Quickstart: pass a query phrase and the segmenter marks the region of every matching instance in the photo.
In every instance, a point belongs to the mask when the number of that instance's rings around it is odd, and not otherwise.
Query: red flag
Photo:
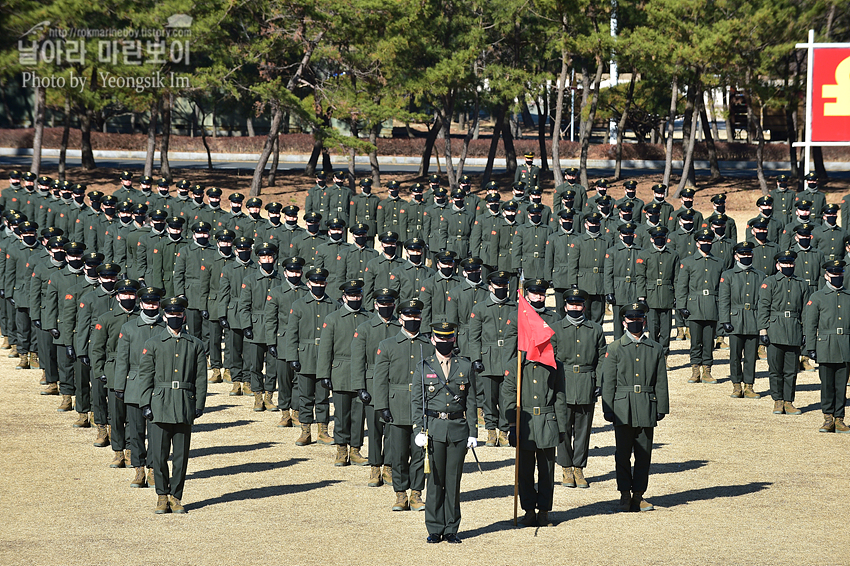
[[[518,303],[518,349],[526,352],[526,358],[531,361],[537,361],[551,367],[557,367],[550,339],[554,332],[548,325],[530,305],[521,294]]]

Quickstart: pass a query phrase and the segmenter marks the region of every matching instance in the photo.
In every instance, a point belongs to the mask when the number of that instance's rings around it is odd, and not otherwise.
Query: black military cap
[[[472,178],[468,175],[464,174],[459,178],[458,183],[462,185],[466,185],[471,184]]]
[[[9,211],[13,213],[8,217],[9,225],[18,225],[26,221],[26,216],[17,212]]]
[[[72,190],[73,194],[78,195],[84,195],[86,190],[87,190],[87,185],[81,183],[77,183],[72,186]]]
[[[692,199],[695,197],[695,191],[693,188],[687,187],[681,191],[680,196],[681,198],[685,198]]]
[[[779,262],[794,262],[797,257],[797,253],[792,250],[785,250],[774,255],[774,261]]]
[[[644,318],[649,309],[646,304],[636,302],[620,307],[620,316],[623,318]]]
[[[78,242],[67,242],[63,247],[63,248],[67,255],[80,256],[85,252],[86,247],[84,243]]]
[[[216,232],[215,239],[219,241],[232,242],[236,236],[235,232],[231,230],[227,229],[222,229]]]
[[[328,270],[321,268],[314,268],[307,271],[306,275],[309,280],[315,282],[321,282],[326,281],[329,274]]]
[[[143,203],[139,203],[132,206],[131,211],[134,215],[146,215],[148,211],[148,206]]]
[[[346,294],[354,295],[355,294],[362,294],[363,290],[364,282],[363,280],[350,280],[345,282],[339,286],[339,290],[341,290]]]
[[[574,200],[576,193],[574,190],[570,189],[565,189],[560,195],[562,200]]]
[[[592,212],[587,214],[584,218],[585,221],[594,224],[601,223],[602,215],[598,212]]]
[[[309,224],[312,223],[318,223],[322,220],[322,215],[316,212],[307,212],[304,216],[304,221]]]
[[[437,174],[431,174],[428,180],[430,184],[439,184],[441,181],[440,176]]]
[[[608,195],[604,195],[606,196],[601,196],[596,199],[596,204],[600,207],[609,207],[613,206],[614,202],[612,197]]]
[[[462,199],[466,196],[466,192],[462,189],[458,188],[451,190],[451,198],[454,199]]]
[[[131,180],[133,176],[131,172],[127,171],[123,171],[121,175],[120,176],[120,180]]]
[[[228,196],[228,200],[232,202],[236,202],[240,203],[244,201],[245,200],[245,196],[243,194],[238,192],[235,192]]]
[[[161,298],[165,293],[165,289],[149,286],[147,287],[140,288],[137,294],[141,302],[154,303],[160,302]]]
[[[488,277],[489,282],[495,285],[508,285],[509,281],[512,274],[506,271],[493,271]]]
[[[181,217],[174,216],[167,219],[167,225],[172,228],[177,228],[182,229],[185,222],[185,218]]]
[[[843,273],[846,263],[842,260],[832,260],[824,263],[821,267],[826,271],[832,273]]]
[[[634,234],[637,227],[637,225],[631,222],[627,222],[619,225],[617,230],[622,234]]]
[[[135,280],[125,278],[120,280],[116,282],[114,289],[116,293],[136,293],[141,286],[139,282]]]
[[[572,209],[563,209],[559,211],[558,215],[560,218],[567,219],[571,219],[575,216],[576,212]]]
[[[794,227],[793,231],[798,234],[802,236],[807,236],[811,234],[815,227],[813,224],[807,223],[802,223]]]
[[[200,233],[209,232],[211,229],[211,224],[207,222],[203,221],[199,221],[191,226],[191,230],[195,233]]]
[[[448,192],[448,191],[445,187],[437,186],[433,191],[433,195],[436,197],[442,197],[447,196]]]
[[[104,254],[97,252],[91,252],[86,254],[83,258],[85,265],[90,266],[98,266],[103,262],[105,258]]]
[[[501,197],[499,193],[490,193],[485,196],[485,202],[490,203],[495,203],[500,202],[501,198]]]
[[[220,199],[223,193],[221,189],[216,187],[212,187],[208,189],[207,188],[206,195],[209,197],[215,198],[219,198]]]
[[[116,208],[120,212],[125,212],[129,213],[131,212],[133,207],[133,203],[129,201],[122,201],[122,202],[118,204]]]
[[[292,256],[284,259],[280,262],[284,267],[286,269],[292,271],[301,271],[306,263],[305,259],[296,256]]]
[[[600,187],[609,188],[609,182],[607,179],[603,178],[596,181],[595,186]]]
[[[172,313],[183,313],[188,307],[188,302],[185,298],[181,297],[171,297],[161,302],[161,307],[165,312]]]
[[[534,154],[533,152],[529,152],[524,154],[524,158],[527,159],[532,159],[534,158]]]
[[[363,223],[357,223],[350,227],[350,232],[356,235],[363,235],[367,234],[370,228],[369,224]]]
[[[457,256],[456,252],[449,250],[441,250],[435,255],[437,263],[442,263],[446,264],[450,263],[454,263]]]
[[[542,203],[533,203],[525,207],[529,215],[540,214],[544,211],[545,207]]]
[[[460,262],[460,267],[465,271],[471,271],[480,270],[483,265],[483,260],[478,257],[468,257]]]
[[[324,180],[326,180],[327,176],[327,173],[324,171],[316,171],[315,175],[317,179]]]
[[[791,178],[787,175],[785,174],[781,174],[776,177],[777,182],[782,183],[788,182]]]
[[[666,237],[668,234],[668,228],[664,226],[656,226],[649,229],[648,232],[652,238],[659,237]]]
[[[724,194],[717,194],[713,196],[712,196],[710,200],[712,203],[717,204],[721,204],[726,202],[726,195]]]
[[[289,205],[282,208],[282,212],[285,216],[296,217],[301,209],[297,205]]]
[[[36,181],[37,177],[35,173],[27,171],[24,175],[24,180],[27,181]],[[48,183],[50,182],[50,179],[47,177],[44,178],[47,179]]]
[[[754,229],[763,230],[768,230],[768,222],[764,219],[756,219],[750,222],[750,226]]]
[[[838,214],[840,208],[838,204],[834,203],[831,203],[826,205],[823,209],[822,214],[827,215],[825,214],[834,215]]]
[[[245,203],[246,208],[261,208],[263,203],[261,198],[255,197],[251,197],[253,198],[249,198]]]
[[[234,246],[241,249],[248,248],[250,249],[253,248],[254,240],[253,238],[244,236],[237,238],[234,242]]]
[[[19,228],[20,233],[30,233],[30,232],[34,233],[38,231],[38,224],[34,222],[26,220],[20,223]]]
[[[396,189],[400,188],[400,184],[399,182],[395,180],[390,180],[385,186],[389,189]]]
[[[52,180],[48,177],[45,176],[39,179],[39,185],[49,185],[52,190],[58,190],[62,187],[62,182],[58,179]]]
[[[20,180],[22,176],[21,172],[17,170],[14,170],[10,172],[9,178],[13,180]]]
[[[143,175],[140,179],[140,184],[145,185],[151,185],[152,183],[152,177],[148,175]]]
[[[343,170],[335,170],[333,174],[334,178],[343,180],[347,178],[349,176],[348,175],[347,171]]]
[[[267,204],[263,208],[271,214],[280,214],[283,208],[283,204],[276,202],[271,202]]]
[[[619,210],[624,211],[630,212],[633,211],[634,207],[634,201],[625,201],[619,206]]]
[[[492,180],[485,184],[484,188],[487,190],[498,190],[499,186],[497,182]]]
[[[412,238],[405,241],[403,245],[405,249],[410,250],[420,250],[425,248],[427,244],[424,239],[418,238]]]
[[[113,195],[106,195],[101,198],[101,204],[105,207],[109,208],[110,207],[115,207],[118,202],[118,198]]]
[[[380,288],[375,291],[375,300],[380,303],[388,303],[395,302],[398,297],[398,292],[393,289],[385,288]]]
[[[397,242],[399,237],[397,233],[392,231],[388,231],[378,235],[378,241],[386,243],[392,243]]]
[[[799,210],[810,210],[812,205],[811,201],[805,200],[801,200],[796,203],[796,208]]]
[[[195,184],[191,186],[191,192],[196,195],[203,194],[204,192],[204,187],[199,184]]]
[[[567,169],[565,173],[570,176],[575,176],[579,174],[579,170],[575,167],[571,167]]]
[[[524,192],[526,187],[526,183],[522,181],[516,181],[512,183],[512,190],[516,191],[520,191],[520,190]]]
[[[414,193],[419,193],[424,192],[424,188],[421,183],[416,183],[412,185],[411,190]]]
[[[524,289],[529,292],[532,292],[541,294],[545,294],[546,290],[550,287],[550,283],[543,279],[529,279],[524,281]]]
[[[156,209],[149,214],[150,218],[154,221],[165,221],[168,217],[168,212],[161,209]]]
[[[693,221],[695,218],[695,212],[692,208],[687,210],[683,211],[678,214],[678,218],[688,221]]]
[[[49,238],[47,246],[50,249],[58,248],[63,249],[65,245],[69,243],[69,239],[64,236],[53,236]]]
[[[745,254],[743,255],[751,254],[756,244],[748,241],[743,241],[735,244],[733,248],[733,252],[737,254]]]
[[[73,192],[73,185],[69,180],[65,180],[60,182],[60,191],[63,192]]]
[[[585,302],[589,300],[589,296],[587,292],[581,289],[575,288],[570,288],[563,292],[563,297],[566,302]]]
[[[419,315],[424,308],[424,304],[422,301],[414,299],[415,300],[411,300],[405,301],[398,305],[397,310],[400,314],[411,315]]]
[[[623,183],[624,188],[625,187],[631,189],[635,189],[637,186],[637,182],[634,180],[628,180]]]
[[[694,239],[697,241],[713,241],[715,237],[715,233],[709,228],[706,228],[698,230],[694,233]]]
[[[667,185],[659,183],[660,184],[657,184],[653,185],[651,189],[653,193],[665,193],[668,189]]]
[[[519,204],[517,201],[513,200],[509,200],[502,205],[502,209],[505,210],[511,210],[515,211],[519,209]]]
[[[51,226],[45,228],[41,230],[40,235],[42,239],[48,239],[53,237],[60,236],[64,235],[64,230],[57,227]]]
[[[455,323],[443,321],[444,322],[435,322],[430,325],[432,333],[433,334],[439,337],[448,339],[452,338],[455,334],[457,329],[457,325]]]
[[[184,179],[176,183],[176,187],[179,189],[189,189],[190,185],[189,180]],[[168,186],[168,179],[162,178],[159,182],[159,186]],[[163,181],[166,184],[162,185]]]
[[[371,187],[373,184],[373,179],[368,177],[366,178],[362,178],[358,184],[362,187]]]
[[[104,195],[101,191],[93,190],[95,191],[90,191],[87,195],[91,202],[101,202],[104,196]]]
[[[327,224],[328,228],[339,229],[344,229],[346,225],[346,222],[340,218],[334,217],[328,220]]]
[[[810,172],[804,176],[804,180],[809,181],[817,181],[818,177],[816,173],[814,172]]]
[[[718,214],[710,217],[710,223],[714,225],[722,225],[728,223],[728,216],[725,214]]]
[[[661,212],[661,205],[656,202],[651,202],[644,207],[644,213],[648,215],[659,215]]]
[[[278,252],[278,247],[274,244],[267,242],[262,242],[264,243],[257,244],[254,249],[254,253],[258,256],[269,255],[276,255]]]
[[[541,187],[537,186],[534,186],[529,189],[528,193],[531,195],[542,195],[544,191]]]
[[[104,263],[98,266],[97,271],[98,276],[105,277],[113,277],[118,275],[121,271],[121,266],[115,263]]]
[[[764,206],[767,207],[772,207],[774,203],[773,197],[769,195],[765,195],[756,200],[756,205],[760,207]]]

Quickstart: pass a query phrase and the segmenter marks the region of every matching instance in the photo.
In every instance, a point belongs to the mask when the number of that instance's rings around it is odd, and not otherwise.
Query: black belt
[[[533,415],[538,415],[552,413],[554,412],[554,406],[544,406],[542,407],[523,407],[522,410]]]
[[[437,418],[444,420],[456,420],[461,419],[465,416],[465,411],[457,411],[449,413],[441,412],[434,411],[429,409],[424,410],[426,416]]]
[[[628,392],[631,393],[654,393],[654,386],[632,385],[634,386],[617,386],[615,390],[616,393]]]
[[[173,389],[194,390],[194,383],[188,382],[174,381],[170,381],[172,382],[158,383],[155,386],[156,389]]]

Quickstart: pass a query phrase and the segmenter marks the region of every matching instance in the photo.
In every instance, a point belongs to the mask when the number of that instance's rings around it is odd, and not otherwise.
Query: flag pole
[[[518,467],[520,450],[519,445],[520,414],[521,408],[521,373],[522,351],[518,349],[517,380],[516,409],[515,424],[517,432],[516,435],[515,460],[514,495],[514,519],[513,517],[514,526],[517,526],[518,510],[518,484],[519,478]]]

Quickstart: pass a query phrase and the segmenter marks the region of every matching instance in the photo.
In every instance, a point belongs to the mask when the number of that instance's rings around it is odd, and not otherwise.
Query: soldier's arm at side
[[[602,376],[602,405],[603,413],[614,413],[614,400],[617,378],[617,371],[619,347],[616,343],[612,343],[608,348],[604,358]]]
[[[604,269],[603,290],[604,294],[614,294],[614,274],[615,248],[612,247],[605,251]]]
[[[499,399],[503,401],[503,415],[507,422],[512,425],[516,424],[517,396],[517,377],[515,368],[509,368],[507,373],[502,381],[499,393]]]
[[[389,352],[385,344],[388,341],[382,341],[379,346],[376,354],[374,376],[373,381],[372,404],[376,411],[381,411],[389,407],[389,374],[391,362],[389,356]]]
[[[555,389],[554,387],[555,399],[554,408],[558,425],[559,433],[563,434],[567,432],[568,428],[568,422],[567,407],[565,391],[565,371],[562,363],[557,363],[556,368],[550,371],[554,372],[554,377]]]
[[[276,345],[279,326],[279,321],[278,317],[279,311],[279,305],[278,303],[280,295],[272,290],[268,296],[264,306],[263,313],[266,341],[267,345]]]
[[[102,316],[95,325],[91,336],[90,349],[89,354],[91,359],[92,379],[96,379],[105,374],[106,350],[106,343],[107,337],[105,327],[102,323]]]
[[[687,302],[689,286],[689,272],[684,260],[680,262],[675,285],[676,309],[682,309],[687,308]]]
[[[658,355],[656,362],[656,379],[655,390],[657,401],[657,413],[662,414],[669,414],[670,410],[669,403],[668,380],[665,357],[662,355]],[[660,346],[656,346],[659,352],[661,351]]]
[[[511,262],[511,269],[516,272],[522,268],[523,254],[523,231],[518,228],[515,228],[513,238],[512,247],[513,252]]]
[[[186,296],[186,279],[187,249],[183,248],[177,253],[174,266],[173,277],[173,282],[175,295],[180,296]]]
[[[236,315],[240,324],[239,325],[241,329],[252,328],[251,312],[252,314],[252,290],[250,286],[247,282],[248,278],[246,276],[246,280],[243,282],[239,291],[239,295],[237,305]]]
[[[733,274],[732,271],[727,271],[722,274],[720,280],[718,287],[718,322],[722,324],[731,322],[731,279]]]
[[[414,426],[414,430],[425,430],[424,405],[425,400],[423,398],[424,380],[426,369],[421,359],[418,364],[412,380],[411,403],[412,419]]]
[[[817,342],[817,330],[819,315],[819,295],[815,294],[807,301],[802,311],[803,331],[803,335],[807,337],[806,350],[815,349]]]
[[[770,324],[771,310],[771,297],[772,293],[771,289],[774,279],[770,277],[764,280],[759,288],[757,316],[759,330],[767,330]]]
[[[477,376],[471,368],[470,363],[469,371],[470,381],[466,397],[465,413],[469,432],[467,437],[473,437],[477,438],[478,433],[477,416],[477,396],[476,394],[478,386],[477,381]]]
[[[368,320],[360,324],[356,329],[351,342],[351,361],[350,365],[351,371],[351,383],[355,391],[366,388],[367,342],[368,331],[367,330]]]
[[[316,380],[329,379],[332,377],[331,366],[334,355],[334,347],[335,321],[337,317],[332,317],[328,316],[323,323],[323,327],[320,334],[320,341],[318,351],[318,358],[316,362]]]
[[[194,360],[195,396],[195,408],[202,411],[205,409],[205,405],[207,393],[207,365],[205,348],[201,341],[197,339],[196,344]]]
[[[150,406],[154,389],[154,385],[156,356],[156,342],[160,337],[155,336],[145,342],[139,362],[139,377],[141,390],[140,399],[140,407]]]
[[[124,334],[123,326],[116,345],[116,352],[113,383],[116,390],[125,390],[130,368],[130,341],[127,335]]]
[[[290,310],[288,319],[285,337],[285,352],[278,352],[284,355],[287,362],[294,362],[299,361],[298,356],[298,347],[300,316],[300,309],[296,309],[294,304]]]

